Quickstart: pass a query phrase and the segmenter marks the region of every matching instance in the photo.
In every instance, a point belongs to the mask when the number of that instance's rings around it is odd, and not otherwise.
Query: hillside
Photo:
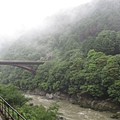
[[[81,97],[88,97],[94,99],[103,100],[110,99],[110,101],[120,104],[120,55],[120,0],[98,0],[97,2],[93,1],[92,3],[83,5],[76,8],[67,10],[47,18],[45,22],[45,28],[37,28],[26,33],[13,43],[9,49],[3,55],[2,59],[9,60],[18,60],[45,61],[45,64],[38,66],[38,69],[36,75],[32,75],[30,73],[19,68],[4,66],[0,68],[0,82],[6,84],[11,83],[17,86],[23,90],[33,90],[37,88],[43,91],[50,92],[59,92],[67,94],[70,96],[76,96],[78,100]]]

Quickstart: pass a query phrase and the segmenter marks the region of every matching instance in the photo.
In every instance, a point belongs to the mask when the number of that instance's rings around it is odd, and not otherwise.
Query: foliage
[[[82,90],[81,94],[82,96],[85,92],[86,93],[96,98],[96,97],[100,97],[104,95],[102,88],[100,85],[89,85],[85,86],[81,86],[80,89]]]
[[[43,30],[39,29],[32,32],[29,32],[20,37],[3,55],[2,59],[11,60],[26,60],[37,61],[44,60],[45,64],[38,66],[34,66],[39,69],[37,69],[36,75],[32,75],[28,72],[19,68],[14,67],[0,66],[0,82],[6,84],[11,83],[17,86],[22,90],[30,90],[39,89],[43,91],[52,92],[57,92],[57,91],[71,95],[75,95],[79,94],[84,96],[86,92],[89,97],[100,99],[107,99],[109,98],[116,101],[120,103],[119,98],[119,86],[120,74],[120,26],[119,22],[120,16],[120,10],[119,8],[120,4],[119,0],[103,0],[99,0],[93,4],[89,4],[79,7],[75,8],[70,11],[69,10],[55,16],[49,17],[49,21],[46,21],[46,23],[54,23],[49,25]]]
[[[19,112],[28,120],[55,120],[56,119],[58,115],[60,115],[60,113],[58,113],[58,109],[59,107],[55,102],[55,104],[49,107],[50,108],[45,108],[45,107],[41,105],[39,106],[34,106],[24,105],[23,107],[19,108],[18,109]]]
[[[120,39],[119,35],[120,37],[120,32],[113,31],[109,30],[104,30],[100,32],[96,38],[88,37],[84,42],[82,46],[82,50],[86,56],[87,52],[91,49],[95,49],[94,50],[99,52],[103,52],[107,55],[113,55],[120,54]]]
[[[109,96],[116,102],[120,102],[120,80],[117,81],[113,84],[110,86],[109,85],[108,92]]]
[[[27,101],[28,103],[29,99],[24,97],[24,95],[19,91],[18,91],[17,87],[16,87],[12,85],[7,85],[7,86],[0,84],[0,96],[4,98],[9,104],[15,107],[16,106],[23,106]]]
[[[29,98],[25,98],[23,94],[19,91],[18,91],[17,87],[16,87],[12,85],[7,85],[7,86],[0,84],[0,96],[4,98],[7,102],[15,108],[16,108],[18,112],[22,114],[27,120],[55,120],[60,113],[58,112],[59,106],[58,107],[57,103],[54,103],[53,105],[46,109],[45,107],[41,105],[42,106],[31,106],[24,103],[26,103],[30,100]]]

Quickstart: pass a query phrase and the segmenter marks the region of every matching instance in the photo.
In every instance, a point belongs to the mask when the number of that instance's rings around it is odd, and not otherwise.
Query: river
[[[59,112],[64,114],[62,115],[68,120],[113,120],[113,119],[109,117],[113,115],[113,114],[109,112],[101,112],[92,110],[87,108],[86,110],[86,108],[82,108],[77,105],[72,104],[67,101],[65,101],[63,100],[57,103],[60,105],[60,109]],[[44,98],[46,97],[35,95],[30,95],[26,94],[25,96],[33,99],[29,102],[32,103],[35,105],[41,105],[41,104],[46,107],[49,107],[53,102],[54,104],[55,100],[48,100]]]

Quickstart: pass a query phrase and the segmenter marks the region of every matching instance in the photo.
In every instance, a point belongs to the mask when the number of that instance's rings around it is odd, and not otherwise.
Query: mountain
[[[21,90],[28,89],[33,90],[37,88],[44,91],[51,92],[59,92],[75,96],[79,98],[85,96],[95,99],[110,99],[118,104],[120,102],[119,95],[120,97],[120,92],[116,92],[120,89],[120,42],[120,0],[93,0],[91,3],[79,6],[75,8],[66,10],[59,13],[50,17],[45,20],[44,27],[39,27],[33,30],[27,32],[11,45],[7,52],[6,51],[1,59],[12,60],[18,60],[45,61],[45,64],[38,66],[38,69],[36,75],[32,75],[26,71],[22,71],[21,69],[12,67],[0,67],[0,74],[1,82],[5,84],[10,83],[18,86]]]

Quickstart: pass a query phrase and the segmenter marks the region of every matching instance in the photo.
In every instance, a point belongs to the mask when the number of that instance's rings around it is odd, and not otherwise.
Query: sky
[[[92,0],[0,0],[0,37],[3,36],[12,36],[21,32],[22,30],[26,29],[30,29],[37,26],[41,24],[45,17],[49,16],[57,12],[62,9],[65,9],[71,7],[79,6],[80,4],[84,4],[91,1]],[[1,38],[0,40],[1,42]]]

